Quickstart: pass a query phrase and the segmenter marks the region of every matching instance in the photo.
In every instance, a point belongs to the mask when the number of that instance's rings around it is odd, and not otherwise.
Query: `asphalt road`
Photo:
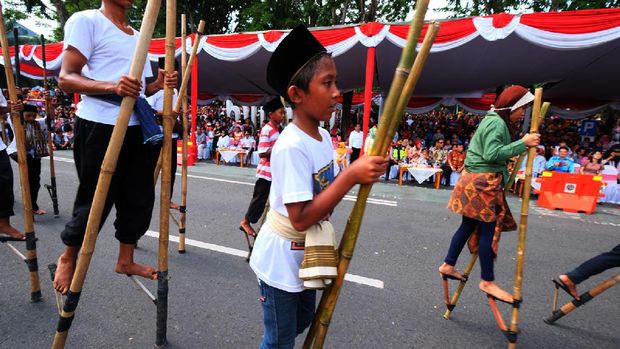
[[[497,327],[485,297],[477,288],[479,270],[477,265],[451,320],[445,320],[441,284],[437,271],[461,218],[445,209],[450,192],[410,185],[400,187],[392,181],[375,185],[349,272],[351,281],[345,282],[326,341],[326,348],[503,348],[508,343]],[[257,348],[262,334],[261,312],[256,278],[242,256],[246,243],[237,227],[251,197],[255,170],[201,163],[190,168],[188,205],[187,254],[177,254],[177,243],[170,241],[170,284],[168,330],[169,348]],[[620,242],[620,211],[617,206],[601,206],[594,215],[571,214],[537,208],[534,204],[530,211],[520,324],[519,346],[523,348],[619,348],[620,287],[613,288],[551,326],[541,320],[551,314],[552,286],[550,279],[595,255],[610,249]],[[55,261],[63,248],[59,235],[70,216],[77,180],[70,152],[58,152],[56,164],[61,213],[60,219],[50,214],[36,218],[35,224],[43,302],[29,303],[30,290],[26,266],[4,246],[0,246],[0,348],[50,348],[58,316],[47,265]],[[155,339],[155,307],[126,277],[114,273],[118,245],[113,237],[113,211],[100,234],[67,344],[67,348],[151,348]],[[496,278],[500,285],[511,290],[514,279],[516,232],[503,235],[496,267]],[[141,239],[136,255],[136,261],[156,265],[159,213],[157,203],[149,233]],[[353,202],[345,199],[335,210],[333,221],[337,231],[342,231]],[[592,278],[579,287],[582,291],[617,272],[618,268]],[[24,227],[19,198],[15,205],[14,226]],[[51,201],[42,188],[38,205],[51,213]],[[513,214],[518,215],[521,201],[510,197]],[[462,270],[470,255],[465,249],[459,261]],[[180,180],[177,176],[174,200],[179,201]],[[505,319],[509,322],[510,307],[501,304]],[[44,161],[42,183],[47,183],[49,175]],[[154,293],[157,283],[144,281]],[[171,234],[176,235],[176,226],[171,222]],[[13,166],[15,179],[18,184],[17,166]],[[20,197],[19,187],[16,183],[15,194]],[[561,294],[562,304],[569,300]]]

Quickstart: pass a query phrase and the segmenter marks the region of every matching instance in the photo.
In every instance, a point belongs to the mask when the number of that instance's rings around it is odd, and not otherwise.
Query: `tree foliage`
[[[541,12],[575,10],[592,9],[616,7],[620,7],[620,0],[523,0],[447,0],[447,6],[439,10],[445,12],[448,17],[478,16],[495,14],[503,12],[519,13],[530,12]]]
[[[402,21],[411,13],[416,0],[201,0],[177,0],[178,12],[187,14],[189,26],[193,32],[201,18],[207,22],[206,33],[211,34],[229,33],[233,31],[256,31],[270,29],[289,29],[300,23],[310,26],[328,26],[376,21],[385,21],[389,22]],[[447,17],[454,17],[486,15],[504,12],[556,11],[616,7],[620,7],[620,0],[447,0],[447,5],[439,10],[445,12]],[[74,12],[101,7],[101,0],[5,0],[4,14],[7,22],[24,19],[29,15],[56,21],[58,26],[52,39],[62,40],[64,24]],[[129,14],[129,22],[137,30],[140,26],[147,0],[135,0],[133,7]],[[162,38],[165,34],[165,0],[163,0],[154,36]],[[177,20],[180,24],[180,14]]]
[[[253,31],[269,29],[288,29],[300,23],[313,27],[318,26],[328,26],[375,21],[402,21],[410,13],[416,0],[313,0],[309,1],[291,0],[264,0],[260,1],[252,1],[239,11],[237,31]]]

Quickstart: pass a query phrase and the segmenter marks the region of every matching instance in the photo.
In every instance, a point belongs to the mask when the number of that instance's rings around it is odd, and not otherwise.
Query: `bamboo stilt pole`
[[[191,75],[191,71],[194,64],[194,60],[196,59],[199,45],[201,39],[205,34],[206,21],[201,20],[199,23],[195,38],[192,46],[192,50],[189,57],[185,71],[183,72],[183,76],[181,84],[179,90],[178,94],[178,98],[174,107],[174,111],[178,113],[181,106],[182,101],[185,100],[186,102],[187,89]]]
[[[54,217],[59,218],[59,210],[57,194],[56,177],[55,173],[54,152],[52,138],[53,132],[52,128],[54,117],[54,113],[48,93],[49,92],[47,80],[46,58],[45,47],[45,37],[41,33],[40,38],[42,51],[43,71],[43,82],[45,94],[45,103],[48,132],[48,147],[50,171],[50,185],[45,185],[52,199]]]
[[[185,245],[187,193],[188,155],[188,132],[187,109],[187,98],[183,98],[181,103],[182,137],[182,160],[181,183],[181,193],[180,216],[178,224],[179,239],[178,250],[179,253],[186,253]],[[186,14],[181,14],[181,36],[183,44],[181,54],[181,75],[184,76],[187,69],[187,55],[185,43],[186,43],[186,30],[187,26],[186,21]]]
[[[187,87],[191,76],[191,69],[194,63],[194,60],[196,56],[200,40],[204,34],[204,31],[206,26],[206,22],[200,21],[196,35],[195,40],[192,47],[192,51],[189,58],[185,72],[184,72],[182,80],[178,93],[176,105],[175,104],[174,109],[175,114],[178,114],[182,101],[186,96]],[[161,152],[159,157],[157,165],[154,174],[154,178],[156,183],[161,170],[162,164]]]
[[[564,305],[558,310],[554,310],[551,316],[543,320],[548,324],[552,324],[561,318],[574,310],[579,307],[588,302],[608,289],[614,286],[620,282],[620,274],[619,274],[602,281],[591,289],[580,296],[580,300],[573,300],[569,302]]]
[[[515,181],[517,173],[519,170],[527,152],[523,152],[525,153],[520,154],[516,161],[512,172],[511,173],[509,178],[504,187],[504,192],[507,192]]]
[[[95,247],[105,203],[112,178],[115,171],[118,158],[126,133],[129,120],[135,104],[135,97],[124,97],[121,104],[118,117],[103,161],[86,229],[84,241],[80,251],[75,272],[59,320],[52,347],[54,349],[64,348],[68,334],[79,300],[82,289]],[[145,10],[138,40],[128,75],[140,80],[146,60],[149,47],[160,6],[161,0],[148,0]]]
[[[162,151],[160,148],[160,153],[158,157],[158,161],[157,161],[154,173],[154,178],[153,184],[154,182],[155,186],[158,181],[160,172],[161,172],[162,166]]]
[[[157,306],[156,347],[162,347],[166,345],[167,339],[168,295],[168,273],[169,221],[171,193],[172,130],[176,120],[176,115],[173,110],[173,101],[174,91],[172,87],[164,86],[164,96],[162,122],[163,126],[163,145],[161,151],[162,168],[160,194],[160,219],[159,238],[158,271]],[[165,50],[165,71],[169,74],[174,73],[175,60],[176,16],[176,0],[166,0],[166,27]]]
[[[27,257],[27,263],[30,275],[31,291],[31,302],[39,302],[42,298],[39,279],[36,246],[36,239],[34,229],[32,207],[28,177],[28,171],[26,159],[26,146],[25,133],[20,113],[11,113],[13,128],[17,151],[24,216],[24,226],[26,239]],[[2,5],[0,3],[0,44],[2,48],[2,52],[9,96],[9,100],[13,103],[17,103],[18,99],[14,77],[10,59],[8,39],[6,33],[6,28],[4,20]],[[20,61],[16,54],[16,62]]]
[[[443,317],[446,319],[449,319],[453,310],[456,305],[465,286],[468,281],[460,281],[458,286],[447,307],[448,308],[445,312]],[[467,278],[471,274],[471,270],[472,271],[478,256],[477,253],[473,253],[462,275]]]
[[[537,150],[536,146],[528,148],[528,155],[525,173],[524,187],[527,188],[523,193],[520,222],[519,223],[519,231],[516,258],[515,279],[513,295],[514,302],[511,317],[510,328],[506,335],[509,340],[509,348],[516,349],[520,305],[522,298],[523,267],[525,256],[525,252],[530,194],[531,190],[529,190],[531,184],[533,163]],[[549,103],[542,103],[542,97],[543,89],[538,87],[535,91],[535,97],[530,128],[530,133],[538,133],[540,124],[549,106]]]
[[[430,24],[419,55],[415,51],[429,1],[424,0],[416,2],[416,9],[409,32],[407,44],[401,56],[384,110],[384,115],[380,121],[374,145],[370,151],[369,155],[383,155],[388,151],[389,142],[393,136],[406,104],[410,98],[421,72],[439,27],[438,23]],[[344,278],[355,248],[368,196],[373,185],[361,185],[357,200],[346,224],[345,231],[340,243],[339,250],[338,277],[323,293],[315,318],[304,343],[304,348],[322,348]]]

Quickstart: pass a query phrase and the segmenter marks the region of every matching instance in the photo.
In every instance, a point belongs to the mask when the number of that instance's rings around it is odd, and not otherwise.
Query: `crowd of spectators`
[[[446,108],[439,108],[424,114],[405,114],[394,138],[390,151],[391,165],[406,164],[412,166],[429,166],[441,168],[446,178],[453,172],[462,172],[468,145],[483,115],[476,115]],[[594,133],[585,137],[581,131],[584,123],[594,119],[571,120],[553,116],[547,119],[541,130],[541,145],[534,163],[534,176],[545,170],[599,174],[603,171],[605,164],[620,168],[620,121],[616,111],[609,111],[610,115],[597,119]],[[246,150],[250,153],[256,149],[260,128],[269,120],[262,120],[262,124],[256,124],[249,116],[229,114],[222,104],[217,102],[197,107],[196,139],[199,160],[214,159],[216,149],[233,148]],[[367,148],[372,141],[376,127],[372,126],[366,140],[362,140],[361,115],[354,109],[347,128],[343,130],[340,115],[323,126],[331,132],[337,166],[342,168],[358,157],[363,148]],[[56,115],[50,124],[54,149],[71,149],[73,138],[73,124],[75,117],[75,107],[72,96],[65,94],[57,88],[49,92]],[[22,90],[26,102],[38,105],[44,116],[44,96],[42,87]],[[521,130],[511,130],[516,138]],[[389,170],[384,179],[390,179]]]
[[[534,176],[540,175],[544,170],[567,172],[578,172],[584,174],[601,174],[606,164],[620,170],[620,121],[616,113],[600,118],[590,118],[579,120],[571,120],[553,116],[548,119],[541,129],[541,145],[538,150],[538,155],[534,162]],[[425,114],[405,114],[400,124],[390,149],[391,165],[400,165],[436,167],[442,169],[444,177],[449,178],[452,172],[460,173],[463,169],[463,165],[468,145],[480,121],[485,116],[472,114],[441,108]],[[351,148],[348,135],[353,134],[359,124],[355,123],[342,133],[337,123],[331,127],[331,133],[334,138],[334,147],[338,154],[345,154],[343,143]],[[596,126],[592,135],[582,135],[584,123],[594,122]],[[516,138],[522,130],[511,130]],[[384,179],[391,180],[389,169]],[[520,170],[523,170],[526,162],[523,161]],[[339,165],[347,161],[338,160]],[[449,185],[450,181],[446,180],[444,185]],[[372,137],[372,128],[368,137]]]

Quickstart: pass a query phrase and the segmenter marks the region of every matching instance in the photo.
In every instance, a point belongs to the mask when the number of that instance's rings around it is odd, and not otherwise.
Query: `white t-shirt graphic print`
[[[82,71],[82,75],[92,80],[114,82],[118,81],[122,75],[128,75],[138,39],[139,34],[135,29],[132,35],[125,33],[110,21],[99,9],[78,12],[71,16],[65,26],[64,48],[70,46],[76,49],[86,58],[87,62]],[[87,120],[110,125],[115,125],[120,107],[87,95],[82,95],[82,99],[77,106],[77,113],[80,118]],[[144,98],[145,78],[152,76],[152,70],[147,59],[142,76],[142,89],[141,93]],[[128,125],[139,125],[139,121],[133,112]]]
[[[331,138],[328,131],[319,128],[322,140],[318,141],[305,133],[294,124],[289,124],[280,135],[272,151],[271,162],[272,183],[269,200],[271,208],[283,215],[289,217],[285,204],[312,200],[314,196],[319,193],[334,180],[333,152]],[[256,240],[250,262],[250,266],[259,278],[270,286],[289,292],[300,292],[304,290],[303,283],[298,277],[300,264],[303,259],[304,249],[294,248],[291,242],[275,234],[267,222],[262,227]]]

